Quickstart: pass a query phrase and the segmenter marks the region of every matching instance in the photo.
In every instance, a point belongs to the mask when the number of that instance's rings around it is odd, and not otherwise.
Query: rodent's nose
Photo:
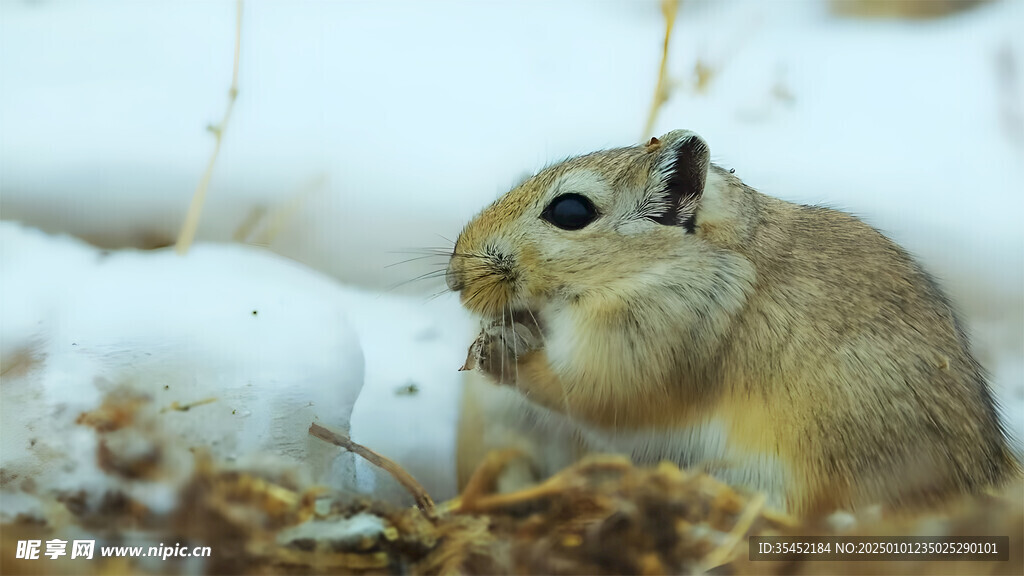
[[[449,289],[454,292],[458,292],[462,290],[464,284],[452,265],[450,264],[447,269],[445,277],[446,283]]]

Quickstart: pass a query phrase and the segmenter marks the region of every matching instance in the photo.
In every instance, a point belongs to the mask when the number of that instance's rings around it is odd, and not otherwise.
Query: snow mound
[[[184,258],[169,250],[144,252],[102,252],[67,237],[54,237],[8,222],[0,222],[0,281],[5,295],[0,301],[0,362],[3,366],[2,407],[3,466],[7,488],[29,488],[36,493],[78,488],[97,496],[107,487],[95,464],[95,431],[76,424],[83,413],[97,410],[105,398],[139,395],[159,407],[162,431],[182,440],[184,445],[209,450],[217,459],[240,462],[270,457],[284,462],[303,463],[311,480],[341,487],[356,485],[353,457],[306,435],[312,421],[347,434],[351,413],[363,383],[364,361],[359,339],[347,320],[339,288],[332,281],[297,264],[259,249],[238,245],[198,245]],[[142,500],[156,510],[173,505],[172,494],[155,488]],[[119,454],[146,449],[146,443],[120,437]]]

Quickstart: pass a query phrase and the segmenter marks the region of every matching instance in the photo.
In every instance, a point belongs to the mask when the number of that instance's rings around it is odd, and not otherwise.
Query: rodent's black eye
[[[598,213],[592,202],[584,196],[577,194],[571,193],[556,197],[544,210],[541,215],[543,219],[564,230],[578,230],[585,227],[597,218]]]

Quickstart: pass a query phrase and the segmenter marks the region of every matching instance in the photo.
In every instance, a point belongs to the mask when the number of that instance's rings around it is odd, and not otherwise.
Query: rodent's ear
[[[660,196],[659,200],[670,208],[660,215],[651,218],[657,223],[672,226],[681,226],[693,233],[696,210],[703,192],[706,178],[710,163],[710,151],[706,142],[696,133],[686,130],[678,130],[667,133],[659,139],[660,145],[651,152],[658,154],[651,172],[649,190]]]

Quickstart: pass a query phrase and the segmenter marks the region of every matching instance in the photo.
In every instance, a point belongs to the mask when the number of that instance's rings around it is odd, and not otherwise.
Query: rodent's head
[[[693,235],[697,208],[703,192],[710,163],[709,149],[705,141],[691,131],[676,130],[641,146],[608,150],[577,157],[545,169],[504,195],[472,220],[459,235],[447,269],[447,287],[461,293],[461,302],[471,311],[486,318],[499,319],[506,313],[540,308],[543,303],[558,299],[568,300],[604,290],[614,290],[617,283],[644,282],[664,258],[679,252]]]

